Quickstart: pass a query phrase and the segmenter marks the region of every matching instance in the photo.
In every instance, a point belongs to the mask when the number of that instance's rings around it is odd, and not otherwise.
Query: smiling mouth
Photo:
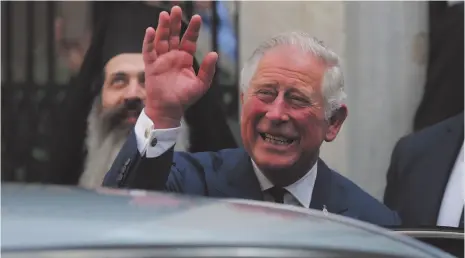
[[[270,134],[266,133],[260,133],[261,138],[265,141],[276,145],[290,145],[296,141],[297,140],[291,139],[289,139],[284,137],[274,136]]]

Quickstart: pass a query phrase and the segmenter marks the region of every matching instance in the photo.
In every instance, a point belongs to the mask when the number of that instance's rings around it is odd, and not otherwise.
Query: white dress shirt
[[[157,157],[161,155],[172,147],[176,142],[178,135],[181,131],[181,126],[176,128],[162,129],[154,129],[154,125],[150,118],[145,114],[145,109],[143,109],[137,120],[135,127],[135,133],[137,144],[138,149],[141,156],[145,156],[148,158],[153,158]],[[155,139],[156,143],[153,147],[151,144]]]
[[[437,224],[439,226],[458,227],[460,220],[461,215],[464,208],[465,193],[464,190],[464,162],[463,143],[448,181],[443,197],[438,217]]]
[[[309,208],[316,179],[317,171],[317,161],[314,166],[310,170],[307,174],[297,181],[292,184],[288,186],[284,187],[288,192],[284,196],[284,204],[286,204],[308,208]],[[268,193],[266,191],[274,186],[272,182],[261,172],[253,160],[252,159],[253,168],[256,175],[260,184],[262,192],[264,192],[265,201],[274,201],[273,197]]]
[[[137,146],[142,157],[144,155],[148,158],[154,158],[160,156],[174,145],[181,130],[181,127],[167,129],[154,129],[154,124],[147,116],[144,109],[138,119],[135,126],[135,131]],[[317,174],[317,162],[306,175],[294,183],[284,188],[289,192],[284,197],[284,203],[309,208],[312,196],[312,194]],[[274,186],[273,185],[258,168],[252,159],[253,168],[261,187],[261,189],[264,193],[265,200],[274,200],[268,193],[264,192]],[[153,147],[151,144],[154,140],[155,139],[156,143]]]

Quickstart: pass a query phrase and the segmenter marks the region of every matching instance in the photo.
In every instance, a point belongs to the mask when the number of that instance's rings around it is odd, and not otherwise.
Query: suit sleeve
[[[384,204],[393,210],[397,210],[399,205],[398,201],[401,196],[398,196],[399,192],[399,187],[401,170],[400,165],[400,158],[404,149],[404,138],[401,138],[396,144],[392,152],[391,157],[390,164],[387,173],[386,177],[387,181],[384,196]]]
[[[174,146],[170,148],[159,156],[150,158],[141,155],[137,147],[137,142],[135,132],[133,129],[127,140],[104,179],[103,186],[107,187],[162,191],[193,194],[194,195],[207,195],[208,192],[205,173],[205,169],[211,169],[215,159],[216,154],[207,152],[192,154],[184,152],[174,152]]]
[[[165,129],[163,130],[153,129],[153,124],[147,116],[142,112],[135,126],[104,179],[103,186],[110,187],[176,192],[202,195],[206,195],[208,191],[206,187],[205,166],[211,168],[216,156],[213,152],[208,153],[206,152],[193,154],[184,152],[174,152],[174,146],[176,139],[178,128]]]
[[[132,130],[128,138],[105,177],[102,185],[106,187],[139,189],[148,190],[164,190],[171,168],[173,157],[173,147],[166,151],[156,158],[148,158],[140,154],[137,146],[137,142],[134,129]]]
[[[173,148],[180,128],[162,129],[155,129],[152,121],[148,118],[143,110],[140,115],[134,128],[131,132],[126,142],[120,151],[112,166],[104,179],[103,186],[116,187],[127,187],[139,189],[154,190],[163,190],[171,169],[173,157]]]

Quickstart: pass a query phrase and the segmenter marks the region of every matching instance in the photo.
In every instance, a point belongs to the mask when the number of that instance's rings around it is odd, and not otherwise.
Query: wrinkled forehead
[[[289,45],[281,45],[272,48],[266,51],[259,60],[257,68],[269,67],[276,68],[280,68],[305,74],[310,72],[315,73],[324,73],[327,68],[327,64],[325,63],[323,59],[309,52],[303,50],[297,46]]]
[[[144,71],[144,64],[142,54],[136,53],[123,53],[125,54],[120,54],[112,58],[106,63],[105,68],[105,74],[108,75],[121,72],[131,74],[136,74]]]
[[[272,48],[266,51],[259,60],[254,74],[252,78],[252,84],[261,82],[266,83],[282,83],[288,85],[297,85],[320,86],[323,80],[325,72],[328,67],[324,60],[314,54],[304,51],[296,46],[283,45]]]

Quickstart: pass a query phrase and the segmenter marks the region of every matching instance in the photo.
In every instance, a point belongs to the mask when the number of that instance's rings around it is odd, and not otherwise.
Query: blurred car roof
[[[68,186],[2,183],[2,251],[66,248],[129,246],[174,246],[178,245],[237,246],[302,248],[311,248],[356,251],[418,257],[448,257],[445,253],[412,239],[367,223],[332,214],[285,205],[254,201],[238,200],[224,200],[165,193],[103,188],[91,190]]]

